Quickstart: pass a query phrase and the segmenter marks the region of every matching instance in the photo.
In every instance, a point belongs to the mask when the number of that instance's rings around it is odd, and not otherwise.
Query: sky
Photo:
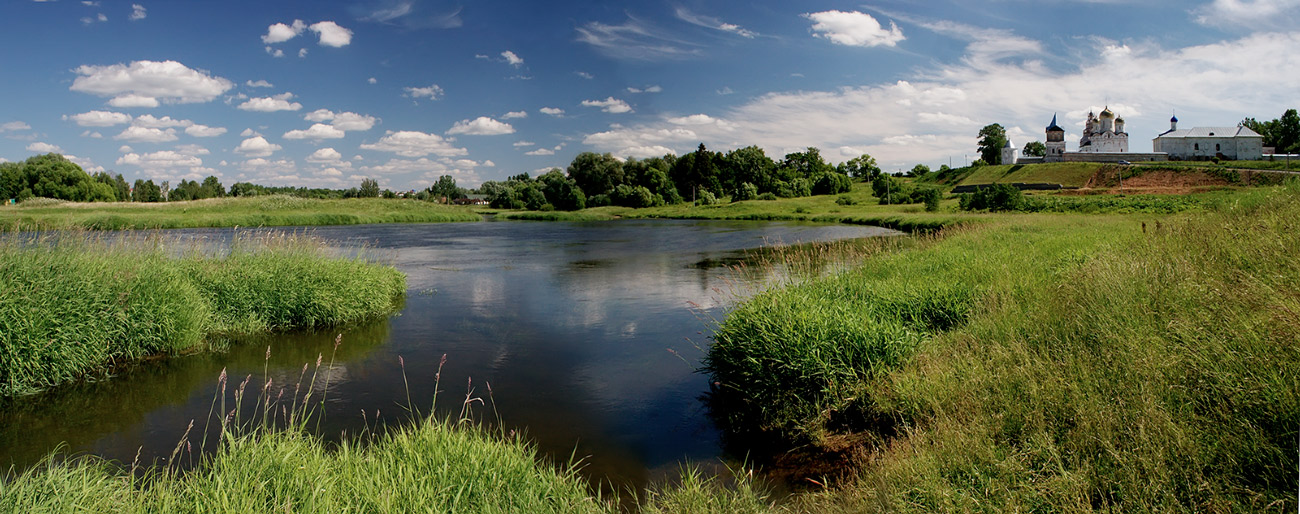
[[[46,152],[61,152],[87,170],[174,183],[214,175],[228,186],[236,182],[332,188],[354,187],[366,176],[393,190],[423,189],[445,174],[464,188],[526,172],[536,176],[586,150],[637,158],[692,151],[701,143],[722,151],[756,144],[774,158],[813,146],[832,164],[869,153],[888,171],[974,160],[978,130],[999,122],[1017,147],[1038,139],[1055,114],[1074,151],[1086,114],[1108,106],[1125,119],[1132,152],[1150,151],[1152,138],[1166,130],[1174,113],[1182,126],[1234,126],[1244,118],[1274,119],[1300,102],[1300,0],[1004,0],[915,2],[645,0],[640,2],[463,0],[248,1],[236,0],[0,0],[0,77],[0,160],[17,161]]]

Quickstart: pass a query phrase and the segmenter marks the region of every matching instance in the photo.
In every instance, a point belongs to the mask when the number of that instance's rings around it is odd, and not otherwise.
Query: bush
[[[924,203],[926,211],[931,212],[935,212],[938,210],[941,198],[941,195],[938,189],[932,188],[927,188],[919,190],[918,194],[922,202]]]
[[[600,194],[589,197],[587,200],[587,206],[592,208],[597,207],[601,207],[613,205],[613,204],[610,198],[607,194]]]
[[[856,205],[857,201],[853,198],[847,195],[841,195],[836,199],[836,204],[844,206],[849,206]]]
[[[1017,188],[1009,184],[993,184],[986,187],[979,188],[976,192],[962,195],[960,202],[960,209],[967,210],[1013,211],[1021,209],[1026,202],[1022,192]]]
[[[779,199],[774,193],[770,192],[766,192],[758,195],[757,199],[763,201],[773,201]]]
[[[751,183],[746,182],[741,184],[740,184],[732,194],[732,201],[735,202],[758,199],[758,187]]]
[[[611,203],[614,205],[636,208],[640,208],[651,207],[663,204],[662,197],[653,193],[647,188],[643,186],[630,186],[625,184],[617,186],[609,195]]]
[[[695,205],[713,205],[718,203],[719,201],[715,195],[711,192],[706,190],[701,190]]]
[[[843,193],[851,190],[852,186],[851,180],[848,176],[838,173],[830,172],[819,175],[812,187],[811,194],[820,195],[826,195]]]

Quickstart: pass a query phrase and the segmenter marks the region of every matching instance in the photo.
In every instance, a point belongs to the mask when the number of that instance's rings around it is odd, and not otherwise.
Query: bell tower
[[[1044,162],[1061,162],[1064,160],[1065,146],[1065,131],[1057,123],[1057,118],[1055,114],[1050,124],[1046,129],[1046,151],[1044,157]]]

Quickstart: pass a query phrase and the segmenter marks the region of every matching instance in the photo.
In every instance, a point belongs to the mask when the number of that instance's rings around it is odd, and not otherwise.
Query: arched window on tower
[[[1220,145],[1218,144],[1215,145],[1216,151],[1217,152],[1221,151],[1220,150]]]
[[[1199,143],[1195,143],[1194,146],[1194,150],[1199,150]]]

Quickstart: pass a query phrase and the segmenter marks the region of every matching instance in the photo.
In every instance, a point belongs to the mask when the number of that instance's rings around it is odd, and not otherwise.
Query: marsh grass
[[[0,229],[12,230],[19,228],[111,230],[214,227],[302,226],[429,222],[480,221],[481,216],[468,209],[439,205],[424,201],[381,199],[346,199],[336,200],[310,199],[281,195],[238,197],[162,203],[56,203],[27,201],[15,206],[0,208]]]
[[[306,236],[238,235],[224,255],[213,255],[155,235],[136,235],[109,239],[89,233],[40,233],[6,233],[0,243],[0,379],[0,398],[30,393],[77,379],[107,375],[114,365],[150,355],[197,351],[226,337],[272,330],[316,328],[364,320],[392,312],[405,293],[405,276],[392,267],[368,261],[364,257],[342,258],[329,255],[322,241]]]

